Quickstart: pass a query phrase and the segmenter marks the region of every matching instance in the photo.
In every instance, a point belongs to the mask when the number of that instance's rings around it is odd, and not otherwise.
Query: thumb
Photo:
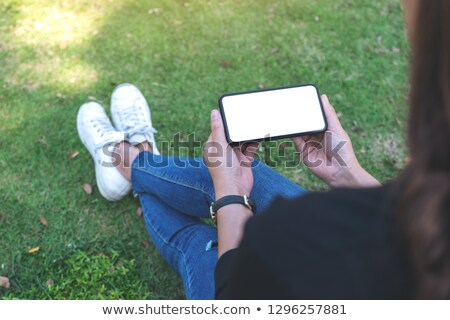
[[[223,143],[228,144],[225,135],[222,119],[220,114],[218,110],[213,110],[211,113],[211,132],[212,140],[218,142],[222,144]]]

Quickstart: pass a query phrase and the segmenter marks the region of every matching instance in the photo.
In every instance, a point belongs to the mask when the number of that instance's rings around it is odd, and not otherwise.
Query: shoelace
[[[127,108],[123,108],[122,113],[123,111],[124,123],[124,131],[127,132],[132,131],[133,133],[144,134],[148,133],[153,134],[157,132],[153,127],[149,126],[145,123],[145,116],[140,106],[137,105],[139,99],[134,102],[134,104]],[[140,110],[137,112],[135,111]]]
[[[112,142],[116,142],[115,140],[121,140],[116,138],[117,132],[113,131],[111,127],[111,125],[108,120],[102,117],[92,119],[91,122],[94,128],[97,132],[101,138],[101,140],[96,146],[96,148],[103,148],[105,145],[105,141],[108,141],[113,140]]]

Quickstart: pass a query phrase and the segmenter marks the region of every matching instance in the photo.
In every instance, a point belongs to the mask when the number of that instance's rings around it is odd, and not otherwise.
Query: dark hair
[[[426,299],[450,299],[450,0],[421,0],[412,40],[413,54],[412,59],[411,88],[409,100],[410,112],[408,128],[408,143],[411,161],[400,177],[397,186],[400,193],[399,212],[402,226],[409,247],[417,282],[417,298]]]

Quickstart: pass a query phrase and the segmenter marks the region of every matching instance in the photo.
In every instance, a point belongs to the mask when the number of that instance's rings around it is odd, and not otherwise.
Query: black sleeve
[[[378,212],[382,199],[380,191],[360,191],[336,190],[328,193],[310,193],[293,200],[277,199],[266,212],[259,214],[248,221],[244,230],[244,235],[239,247],[224,254],[217,263],[215,273],[216,299],[369,299],[406,298],[411,281],[405,260],[401,255],[404,249],[397,250],[393,240],[386,241],[389,230]]]
[[[216,299],[270,299],[275,291],[278,298],[282,299],[284,290],[272,275],[271,271],[266,266],[266,256],[260,256],[258,250],[254,250],[253,240],[256,233],[263,232],[264,228],[251,224],[247,224],[244,232],[245,236],[238,249],[234,249],[227,252],[221,256],[217,263],[215,271],[215,295]],[[280,204],[283,200],[277,199],[268,212],[280,211]],[[271,235],[267,234],[268,238]]]
[[[280,295],[283,293],[282,287],[276,283],[270,272],[265,267],[264,262],[255,255],[253,250],[244,244],[237,249],[231,250],[222,255],[216,266],[215,273],[215,296],[217,300],[228,299],[269,299],[266,290],[259,290],[262,284],[265,288],[269,288],[275,292],[279,293],[279,299],[284,298]]]
[[[235,259],[236,259],[237,249],[233,249],[223,254],[218,261],[215,270],[215,295],[216,299],[224,299],[228,296],[228,292],[227,288],[228,280],[231,276],[231,273]]]

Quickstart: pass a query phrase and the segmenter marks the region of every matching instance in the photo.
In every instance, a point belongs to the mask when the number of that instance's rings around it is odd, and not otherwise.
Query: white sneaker
[[[112,151],[116,144],[124,140],[124,134],[115,130],[111,123],[102,106],[94,102],[90,102],[81,106],[78,112],[77,119],[77,127],[80,138],[83,143],[88,150],[94,160],[97,185],[101,194],[108,200],[113,201],[119,200],[131,191],[131,183],[122,176],[117,169],[113,166]]]
[[[145,141],[150,142],[152,146],[152,152],[155,154],[160,154],[155,143],[154,135],[157,131],[152,127],[151,114],[149,107],[145,98],[138,88],[130,84],[126,83],[120,85],[113,91],[111,99],[111,113],[113,122],[117,130],[127,133],[128,137],[127,141],[134,146]]]

